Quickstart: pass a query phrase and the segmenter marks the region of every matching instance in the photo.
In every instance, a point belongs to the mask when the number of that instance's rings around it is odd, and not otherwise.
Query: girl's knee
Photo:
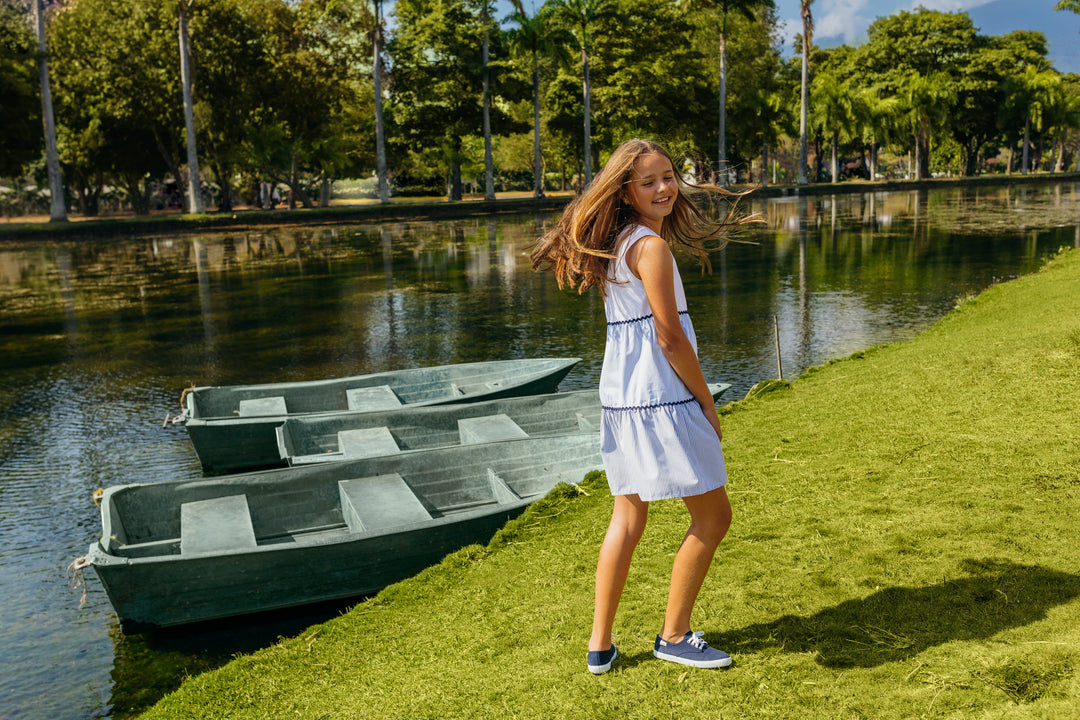
[[[613,516],[609,531],[613,531],[619,533],[623,538],[636,544],[643,535],[646,524],[647,516],[629,515],[619,515]]]
[[[715,547],[721,542],[726,535],[731,525],[732,518],[730,513],[704,518],[695,518],[692,522],[690,532],[697,536],[704,542]]]
[[[691,531],[705,542],[711,545],[718,545],[727,533],[732,522],[732,509],[722,488],[714,495],[701,496],[699,500],[687,502],[691,517]]]

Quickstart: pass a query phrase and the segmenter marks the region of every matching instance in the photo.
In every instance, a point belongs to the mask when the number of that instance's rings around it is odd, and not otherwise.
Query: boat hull
[[[601,467],[598,432],[491,442],[372,458],[219,477],[118,486],[106,489],[101,499],[102,537],[91,546],[88,558],[124,626],[173,626],[370,594],[410,576],[466,545],[487,542],[500,527],[560,483],[577,483],[590,471]],[[241,515],[217,515],[213,522],[192,523],[195,508],[210,505],[214,514],[227,505]],[[388,479],[396,496],[382,489]],[[235,531],[246,523],[247,535]]]
[[[349,390],[383,387],[393,390],[403,401],[396,409],[403,409],[476,402],[486,400],[551,393],[580,359],[575,357],[536,360],[517,360],[455,365],[319,381],[241,386],[195,388],[187,394],[185,426],[204,473],[217,474],[264,468],[281,467],[286,464],[279,454],[275,430],[288,417],[331,416],[362,411],[349,408],[346,398]],[[295,412],[261,414],[253,416],[239,416],[240,402],[255,401],[271,397],[280,398],[287,408],[300,408]],[[368,411],[377,412],[387,408],[375,407]]]
[[[527,503],[500,509],[497,513],[344,543],[298,546],[278,550],[187,559],[176,556],[157,562],[143,562],[107,555],[98,543],[91,545],[89,558],[124,628],[167,627],[373,594],[387,586],[412,576],[461,548],[474,543],[486,544],[500,527],[523,511]]]

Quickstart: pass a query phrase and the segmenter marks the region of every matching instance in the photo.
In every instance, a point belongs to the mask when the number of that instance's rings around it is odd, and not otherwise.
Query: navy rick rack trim
[[[684,400],[664,402],[649,405],[618,407],[602,406],[603,410],[611,412],[625,412],[649,410],[662,407],[667,407],[678,406],[696,402],[696,398],[692,397]]]
[[[612,321],[607,322],[608,327],[623,325],[645,321],[653,318],[653,314],[650,314],[643,316],[626,320]],[[690,311],[686,310],[678,311],[678,315],[688,315]]]

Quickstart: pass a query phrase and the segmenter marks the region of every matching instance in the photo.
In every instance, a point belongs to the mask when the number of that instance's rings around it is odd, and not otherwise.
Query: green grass
[[[1080,251],[1062,253],[1038,273],[995,286],[957,309],[913,342],[878,347],[810,371],[791,384],[772,384],[722,412],[735,522],[718,553],[695,612],[694,627],[735,659],[726,671],[692,670],[654,660],[650,650],[663,613],[670,562],[688,521],[679,501],[656,503],[633,565],[614,631],[621,655],[612,672],[594,678],[583,663],[591,620],[594,562],[612,504],[602,474],[590,475],[579,488],[561,488],[509,526],[486,548],[473,546],[316,629],[187,681],[144,716],[150,718],[922,718],[1080,718],[1080,322]]]

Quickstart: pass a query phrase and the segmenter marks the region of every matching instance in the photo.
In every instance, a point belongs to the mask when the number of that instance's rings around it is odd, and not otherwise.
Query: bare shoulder
[[[655,263],[670,263],[671,251],[666,241],[653,233],[642,237],[631,246],[627,252],[626,257],[627,266],[636,277],[641,278],[640,267],[645,266],[650,266]]]

